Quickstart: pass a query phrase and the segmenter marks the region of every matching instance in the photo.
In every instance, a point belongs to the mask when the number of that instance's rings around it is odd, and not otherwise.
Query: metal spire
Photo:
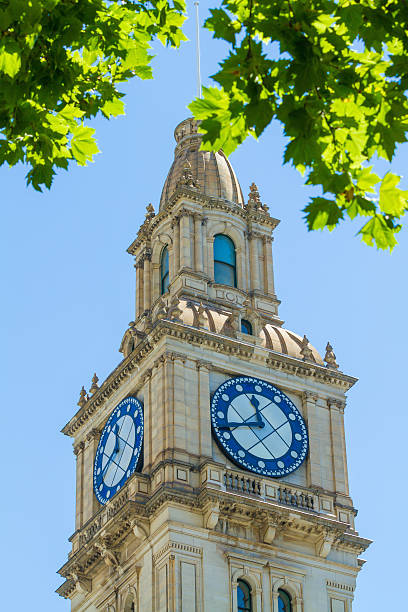
[[[197,97],[202,98],[201,74],[200,61],[200,40],[199,33],[200,29],[199,20],[199,1],[195,0],[194,4],[196,11],[196,49],[197,71]]]

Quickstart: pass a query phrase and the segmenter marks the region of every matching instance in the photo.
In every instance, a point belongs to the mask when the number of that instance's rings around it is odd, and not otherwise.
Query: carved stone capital
[[[96,428],[92,428],[88,433],[86,437],[87,442],[89,442],[95,439],[95,438],[99,438],[101,431],[100,429]]]
[[[119,553],[113,549],[109,547],[106,539],[102,537],[99,541],[95,542],[94,547],[98,552],[105,562],[108,567],[118,568],[120,564],[120,560]]]
[[[328,398],[327,400],[327,404],[329,408],[334,407],[338,408],[341,412],[345,412],[344,411],[346,404],[347,403],[343,400],[339,400],[338,398]]]
[[[73,451],[75,456],[78,456],[80,452],[81,452],[84,450],[85,446],[85,442],[83,440],[76,445],[74,446]]]
[[[197,359],[196,364],[197,369],[202,369],[200,368],[206,369],[210,371],[212,368],[212,363],[208,361],[204,360],[198,360]]]
[[[318,398],[318,394],[314,392],[308,391],[304,391],[302,395],[304,400],[307,401],[311,401],[316,402]]]

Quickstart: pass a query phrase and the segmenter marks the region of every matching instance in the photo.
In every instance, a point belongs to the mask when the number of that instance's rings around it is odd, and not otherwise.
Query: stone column
[[[143,446],[144,453],[143,462],[144,467],[150,468],[152,461],[152,415],[153,411],[151,387],[152,375],[152,369],[148,369],[143,378],[144,388],[143,386],[144,402],[144,436],[145,442]]]
[[[190,229],[190,213],[186,210],[181,211],[180,224],[180,264],[181,268],[192,268],[191,240]]]
[[[174,269],[174,273],[175,277],[178,273],[180,268],[180,230],[179,217],[175,216],[172,222],[171,226],[173,230],[173,249]]]
[[[265,280],[265,292],[269,295],[275,295],[274,278],[273,268],[272,247],[273,238],[269,236],[265,236],[263,245],[264,251]]]
[[[100,506],[96,499],[93,489],[93,467],[96,451],[101,433],[99,429],[93,429],[87,434],[83,455],[83,465],[84,469],[83,486],[83,523],[85,523],[93,516]]]
[[[253,232],[248,232],[248,238],[250,242],[250,260],[251,282],[251,290],[259,290],[259,274],[258,253],[257,248],[258,244],[258,240],[257,235]]]
[[[144,294],[143,307],[144,311],[149,310],[151,306],[151,276],[150,272],[151,262],[151,253],[150,249],[146,249],[144,253],[143,260],[143,271],[144,269],[143,276]]]
[[[139,258],[135,265],[136,269],[137,282],[136,293],[136,318],[138,318],[142,315],[144,306],[144,278],[143,259]]]
[[[209,373],[211,369],[211,363],[203,360],[197,360],[196,365],[198,372],[198,382],[197,391],[198,399],[197,403],[198,407],[198,417],[199,443],[198,454],[202,457],[212,457],[212,449],[211,426],[209,407],[210,403],[210,392]]]
[[[76,508],[75,529],[77,530],[81,528],[83,524],[83,485],[84,469],[83,452],[85,447],[85,443],[83,441],[74,446],[74,453],[76,457]]]
[[[202,215],[196,214],[194,217],[194,233],[195,255],[195,270],[198,272],[203,272],[203,252],[202,229]]]
[[[328,398],[327,402],[330,410],[330,418],[331,440],[333,465],[334,487],[336,492],[345,495],[349,494],[345,444],[343,420],[345,403],[335,398]]]
[[[321,474],[320,451],[318,442],[320,435],[317,410],[318,410],[316,402],[317,402],[318,397],[316,393],[305,391],[302,398],[303,402],[304,415],[306,419],[309,438],[309,451],[307,463],[307,487],[322,487]]]

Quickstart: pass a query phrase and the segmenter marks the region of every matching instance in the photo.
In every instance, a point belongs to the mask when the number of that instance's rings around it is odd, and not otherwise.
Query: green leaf
[[[373,166],[364,168],[359,172],[357,172],[356,176],[357,182],[357,186],[365,192],[374,193],[375,191],[373,188],[375,184],[376,184],[380,181],[380,177],[374,173],[371,172]]]
[[[401,228],[401,226],[391,227],[388,225],[383,217],[377,215],[364,225],[358,233],[362,238],[363,242],[370,246],[376,245],[378,249],[393,251],[391,250],[396,246],[397,242],[395,235]]]
[[[343,212],[334,201],[319,197],[314,197],[307,206],[302,211],[306,213],[304,217],[309,231],[314,230],[327,228],[332,231],[343,217]]]
[[[119,98],[114,98],[113,100],[109,100],[105,102],[105,103],[101,109],[104,115],[108,118],[111,116],[125,115],[124,106],[124,102]]]
[[[0,71],[6,74],[12,78],[18,73],[21,67],[21,59],[20,55],[21,51],[19,45],[15,42],[7,40],[0,42]]]
[[[400,182],[400,177],[390,172],[388,172],[384,177],[381,183],[379,191],[379,205],[382,212],[386,214],[399,217],[407,210],[408,204],[407,206],[408,191],[403,191],[395,186]]]
[[[99,152],[96,142],[93,136],[95,129],[81,125],[73,130],[73,136],[71,142],[71,149],[74,157],[79,165],[85,165],[89,161],[93,161],[93,155]]]

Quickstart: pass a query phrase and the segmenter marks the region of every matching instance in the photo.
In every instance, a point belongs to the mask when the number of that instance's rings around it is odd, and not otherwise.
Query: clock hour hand
[[[232,427],[240,427],[244,426],[251,427],[263,427],[264,423],[260,424],[259,422],[231,422],[224,425],[219,425],[220,430],[221,429],[226,429]]]
[[[262,428],[266,425],[262,418],[261,414],[259,410],[259,401],[253,394],[251,400],[250,398],[250,403],[253,407],[255,409],[257,421],[258,426]]]

